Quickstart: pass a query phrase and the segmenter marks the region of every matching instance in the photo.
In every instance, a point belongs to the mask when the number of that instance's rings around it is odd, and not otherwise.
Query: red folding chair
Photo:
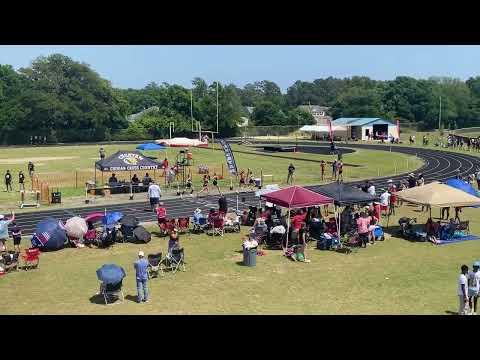
[[[189,218],[179,218],[177,224],[178,222],[178,231],[181,233],[186,233],[189,229]]]
[[[218,216],[212,219],[212,228],[211,226],[212,232],[212,236],[218,235],[223,236],[224,232],[224,218],[220,216]]]
[[[28,270],[30,268],[38,268],[39,264],[40,250],[37,248],[29,248],[31,249],[26,249],[24,254],[22,254],[22,258],[24,263],[24,270]]]

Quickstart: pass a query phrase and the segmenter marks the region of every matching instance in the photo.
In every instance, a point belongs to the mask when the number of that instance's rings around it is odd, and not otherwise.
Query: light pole
[[[442,104],[441,99],[441,95],[439,98],[439,131],[441,128],[441,108]]]
[[[174,122],[170,122],[169,125],[170,140],[171,138],[172,140],[172,131],[174,134],[175,130],[175,124]],[[173,132],[172,130],[173,128]]]

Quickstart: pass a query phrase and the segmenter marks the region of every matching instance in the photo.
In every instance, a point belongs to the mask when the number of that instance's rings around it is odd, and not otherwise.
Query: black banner
[[[226,159],[227,165],[231,174],[236,176],[237,174],[237,168],[232,149],[231,148],[229,143],[228,143],[223,139],[218,139],[218,141],[222,146],[224,150]]]

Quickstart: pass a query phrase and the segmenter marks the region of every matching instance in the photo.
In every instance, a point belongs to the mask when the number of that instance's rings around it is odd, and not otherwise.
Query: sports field
[[[17,207],[20,197],[18,190],[18,171],[22,170],[27,178],[27,188],[31,187],[27,169],[28,160],[34,162],[36,173],[40,181],[45,181],[52,190],[59,188],[63,198],[78,197],[79,203],[83,200],[85,182],[94,179],[94,162],[98,160],[99,145],[82,145],[80,146],[65,146],[10,148],[4,148],[0,157],[0,173],[4,174],[8,168],[12,172],[14,192],[7,193],[3,184],[0,193],[0,211],[4,212]],[[285,184],[288,165],[293,162],[297,169],[295,181],[298,184],[320,184],[320,160],[332,161],[335,156],[295,153],[282,153],[263,156],[254,153],[255,149],[246,146],[232,145],[238,168],[246,171],[249,167],[257,178],[262,172],[273,177],[266,177],[264,181]],[[383,176],[403,172],[420,167],[422,162],[414,157],[401,154],[363,150],[358,150],[354,153],[343,155],[345,180],[356,180],[379,175]],[[221,175],[223,166],[224,181],[220,181],[220,187],[227,188],[230,184],[223,151],[217,143],[216,150],[192,148],[194,165],[188,169],[192,174],[195,188],[199,190],[201,186],[201,177],[198,173],[198,166],[203,164],[208,166],[212,173]],[[179,150],[170,148],[166,151],[149,151],[144,153],[162,160],[167,157],[170,163],[174,162]],[[120,150],[134,150],[136,145],[130,144],[103,146],[108,156]],[[157,171],[155,174],[160,184],[164,184],[163,171]],[[117,179],[128,179],[130,175],[128,172],[117,173]],[[97,171],[97,182],[101,183],[101,174]],[[111,173],[105,173],[103,179],[105,183]],[[138,173],[140,179],[145,173]],[[332,173],[327,167],[327,175]],[[303,159],[314,161],[301,161]],[[360,166],[347,166],[351,164]],[[150,170],[150,175],[154,175]]]
[[[180,235],[181,246],[185,248],[187,270],[149,281],[151,300],[147,305],[134,302],[136,293],[133,264],[140,249],[147,254],[167,250],[167,240],[156,235],[157,225],[150,226],[154,236],[148,245],[118,244],[109,249],[66,249],[41,255],[40,269],[16,272],[0,277],[1,309],[3,314],[441,314],[457,312],[456,286],[460,266],[480,259],[480,241],[470,241],[444,246],[435,246],[429,243],[414,243],[395,237],[399,216],[417,217],[420,224],[426,222],[427,214],[419,211],[419,207],[404,206],[390,219],[387,240],[347,255],[330,251],[318,251],[311,242],[306,254],[311,263],[295,263],[283,257],[281,251],[267,250],[267,256],[257,257],[257,266],[252,268],[242,267],[241,234],[231,234],[215,238],[205,235]],[[106,307],[96,294],[99,286],[95,271],[103,264],[111,262],[124,266],[127,273],[124,283],[125,302]],[[420,167],[420,161],[402,154],[363,150],[344,156],[344,163],[371,164],[375,165],[348,169],[355,173],[346,178],[377,177],[377,165],[382,164],[382,176],[389,169],[394,172],[392,160],[418,162],[416,167]],[[238,167],[264,168],[281,178],[291,160],[247,154],[236,153]],[[297,182],[318,183],[318,163],[297,161]],[[224,161],[223,152],[209,150],[195,150],[194,156],[199,163],[208,161],[218,165]],[[471,233],[480,235],[480,223],[477,209],[465,209],[461,217],[470,220]],[[77,154],[85,152],[92,158],[96,156],[97,146],[77,148]],[[330,157],[310,154],[286,154],[293,157],[318,159]],[[77,166],[70,160],[55,160],[63,165],[62,170],[66,171]],[[69,148],[59,148],[58,156],[66,156]],[[22,247],[28,247],[29,239],[23,238]],[[234,150],[253,151],[242,147],[234,146]],[[119,146],[113,146],[106,151],[112,153]],[[242,227],[242,234],[249,229]],[[50,169],[57,168],[52,163]]]

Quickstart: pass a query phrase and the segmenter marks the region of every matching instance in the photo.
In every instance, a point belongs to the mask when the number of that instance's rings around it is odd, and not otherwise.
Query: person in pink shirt
[[[359,218],[357,220],[357,231],[363,247],[365,248],[368,242],[369,238],[369,228],[371,220],[371,219],[370,215],[369,217],[366,212],[362,211]]]

